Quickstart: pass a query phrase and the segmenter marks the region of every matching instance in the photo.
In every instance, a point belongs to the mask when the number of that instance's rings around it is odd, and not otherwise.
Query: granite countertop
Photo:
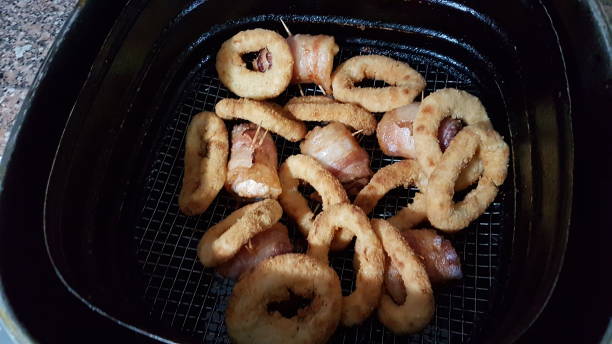
[[[46,0],[42,1],[22,0],[2,0],[0,7],[0,57],[0,159],[4,150],[9,137],[12,126],[35,76],[56,36],[78,0]]]

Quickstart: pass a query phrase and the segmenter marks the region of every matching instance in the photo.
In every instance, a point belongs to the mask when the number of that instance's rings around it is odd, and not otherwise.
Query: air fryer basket
[[[119,25],[109,38],[108,50],[101,52],[115,57],[111,67],[99,60],[99,71],[86,85],[66,127],[48,186],[45,229],[49,254],[61,279],[76,296],[116,322],[160,340],[196,342],[229,342],[224,324],[224,311],[233,283],[202,267],[196,257],[197,242],[206,229],[243,205],[223,190],[205,214],[190,218],[180,213],[177,202],[183,170],[184,136],[190,117],[201,111],[213,111],[217,100],[232,96],[217,78],[213,62],[220,43],[240,30],[262,26],[282,33],[281,17],[295,33],[318,33],[334,35],[341,48],[334,64],[356,55],[381,54],[408,62],[428,80],[425,94],[446,87],[460,88],[481,98],[495,126],[512,148],[509,176],[494,203],[479,219],[450,239],[461,257],[464,279],[436,290],[436,312],[430,325],[419,334],[397,338],[372,317],[359,327],[337,329],[332,342],[454,342],[509,339],[521,332],[539,311],[555,279],[565,242],[563,218],[554,218],[567,201],[568,191],[557,190],[563,199],[541,205],[541,195],[551,191],[531,154],[538,155],[533,134],[544,123],[549,133],[539,138],[554,140],[563,135],[565,117],[563,81],[551,77],[540,92],[558,92],[559,102],[543,107],[540,97],[527,98],[523,66],[508,35],[492,19],[458,4],[449,2],[373,5],[368,2],[356,3],[354,16],[336,14],[342,9],[320,3],[294,5],[290,14],[276,4],[262,4],[256,9],[245,4],[229,16],[221,3],[212,1],[177,8],[155,1],[137,11],[126,9],[124,17],[133,19],[133,26]],[[415,190],[393,190],[377,206],[372,216],[386,218],[411,201]],[[352,251],[332,255],[331,264],[340,275],[344,294],[353,288]],[[396,161],[380,153],[375,136],[361,136],[361,143],[370,155],[373,171]],[[554,226],[561,223],[561,242],[552,248],[532,235],[534,228]],[[533,253],[528,244],[537,245],[555,254],[556,260],[542,261],[539,268],[524,264]],[[275,136],[280,161],[299,152],[299,145]],[[523,283],[540,282],[531,303],[517,304],[512,300],[529,290]],[[547,171],[548,182],[563,183],[559,165]],[[291,221],[283,218],[300,250],[305,246]],[[454,29],[436,23],[441,12],[456,20]],[[561,147],[552,146],[545,152],[560,160],[567,159]],[[276,100],[281,103],[300,93],[293,85]],[[542,110],[552,111],[552,117],[530,117]],[[305,94],[316,94],[321,91],[311,85],[304,87]],[[513,323],[512,316],[521,316],[528,311],[531,315]],[[420,14],[412,19],[399,16],[402,12]],[[527,282],[520,277],[539,275],[538,280]],[[553,70],[560,66],[552,63],[546,67]],[[138,31],[148,26],[150,32]]]

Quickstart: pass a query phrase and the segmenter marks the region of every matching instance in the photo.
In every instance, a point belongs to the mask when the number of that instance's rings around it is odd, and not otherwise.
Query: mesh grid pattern
[[[199,216],[189,217],[179,212],[178,201],[183,171],[184,137],[191,117],[201,111],[214,111],[214,106],[221,98],[234,97],[217,79],[214,63],[209,61],[196,74],[193,80],[185,89],[165,129],[146,183],[145,198],[135,232],[140,266],[147,282],[142,295],[150,306],[150,317],[161,320],[181,333],[193,336],[194,340],[210,343],[229,342],[224,322],[224,311],[234,283],[215,274],[212,269],[204,269],[197,259],[197,244],[203,232],[243,204],[223,190],[205,213]],[[405,337],[396,337],[372,316],[360,326],[348,329],[339,327],[330,342],[355,343],[455,343],[468,341],[478,326],[478,322],[486,316],[502,251],[503,191],[485,213],[468,228],[450,238],[461,259],[464,278],[456,283],[435,289],[436,312],[431,322],[421,333]],[[338,63],[357,54],[384,54],[408,62],[427,79],[425,95],[440,88],[453,87],[466,90],[478,96],[480,92],[470,79],[448,66],[425,61],[420,56],[402,55],[372,47],[353,47],[349,44],[341,44],[345,46],[336,57]],[[376,217],[387,218],[411,201],[415,190],[392,190],[379,202],[372,214]],[[340,277],[343,293],[348,294],[353,289],[354,275],[351,250],[332,255],[330,261]],[[397,160],[383,155],[378,148],[376,136],[360,137],[361,144],[370,154],[371,166],[374,171]],[[284,161],[288,156],[299,153],[299,144],[286,141],[273,135],[278,147],[279,161]],[[284,217],[283,222],[287,224],[299,250],[304,248],[293,224]],[[292,85],[278,101],[284,102],[291,96],[299,95],[298,87]],[[311,85],[302,85],[306,95],[320,94],[320,90]]]

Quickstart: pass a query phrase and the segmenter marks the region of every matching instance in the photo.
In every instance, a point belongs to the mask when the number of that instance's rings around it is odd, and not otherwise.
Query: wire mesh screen
[[[185,88],[162,136],[146,183],[145,198],[135,232],[140,266],[147,282],[142,294],[150,308],[150,317],[164,322],[170,327],[193,337],[194,341],[213,342],[229,342],[224,321],[224,312],[234,283],[219,276],[211,269],[204,269],[197,259],[197,244],[206,229],[223,219],[243,203],[223,190],[205,213],[190,218],[179,212],[178,199],[182,179],[185,132],[191,117],[201,111],[214,111],[215,103],[226,97],[233,97],[217,78],[213,60],[207,62]],[[469,341],[478,328],[479,321],[486,317],[502,251],[503,191],[484,214],[468,228],[450,238],[460,257],[464,275],[463,279],[450,285],[435,288],[436,311],[431,323],[421,333],[398,338],[378,322],[374,315],[360,326],[349,328],[339,327],[330,342],[355,343],[392,343],[399,342],[422,343],[455,343]],[[466,90],[478,96],[479,92],[472,80],[446,65],[427,61],[424,57],[346,43],[336,58],[336,63],[358,54],[383,54],[407,62],[421,73],[427,80],[426,94],[445,87],[453,87]],[[415,190],[395,189],[382,199],[371,216],[387,218],[411,201]],[[331,255],[330,261],[340,277],[344,295],[354,289],[354,275],[351,250]],[[371,166],[374,171],[398,160],[383,155],[379,149],[376,136],[360,136],[360,144],[370,153]],[[291,155],[299,153],[299,145],[274,136],[281,162]],[[299,250],[304,250],[304,243],[292,222],[283,217]],[[284,102],[291,96],[299,95],[298,87],[292,85],[278,101]],[[320,94],[320,90],[313,85],[303,85],[303,90],[307,95]]]

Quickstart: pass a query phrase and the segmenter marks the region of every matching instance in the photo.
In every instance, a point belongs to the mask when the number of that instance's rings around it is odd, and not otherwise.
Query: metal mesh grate
[[[204,215],[189,218],[179,212],[178,200],[183,170],[184,136],[191,117],[202,110],[213,111],[215,103],[224,97],[233,97],[217,79],[214,64],[210,62],[204,65],[184,91],[161,139],[144,191],[146,196],[135,233],[139,262],[147,283],[143,293],[150,307],[150,317],[162,321],[183,334],[191,334],[196,341],[213,342],[229,342],[224,323],[224,311],[234,283],[215,274],[213,270],[203,268],[197,259],[196,250],[198,241],[205,230],[221,220],[242,204],[223,190]],[[349,329],[339,327],[331,342],[356,343],[410,342],[415,343],[454,343],[468,341],[487,312],[491,293],[495,285],[495,278],[502,252],[502,201],[505,196],[501,192],[497,199],[479,219],[450,239],[461,257],[464,279],[452,285],[435,289],[436,311],[431,324],[421,333],[403,338],[395,336],[372,317],[360,326]],[[440,88],[455,87],[479,96],[479,91],[470,79],[448,66],[427,61],[418,56],[409,56],[373,47],[354,47],[347,43],[335,59],[342,61],[356,54],[383,54],[404,60],[419,71],[427,80],[426,94]],[[375,217],[389,217],[412,199],[414,191],[394,190],[380,201],[373,213]],[[333,255],[330,261],[340,276],[344,293],[351,292],[353,285],[352,251]],[[361,143],[370,154],[371,166],[374,171],[397,160],[383,155],[379,150],[375,135],[361,138]],[[281,162],[290,155],[299,153],[299,145],[275,137]],[[284,101],[290,96],[299,95],[297,87],[291,86],[279,101]],[[314,86],[302,87],[307,95],[321,93]],[[292,224],[284,219],[294,238],[298,237]]]

